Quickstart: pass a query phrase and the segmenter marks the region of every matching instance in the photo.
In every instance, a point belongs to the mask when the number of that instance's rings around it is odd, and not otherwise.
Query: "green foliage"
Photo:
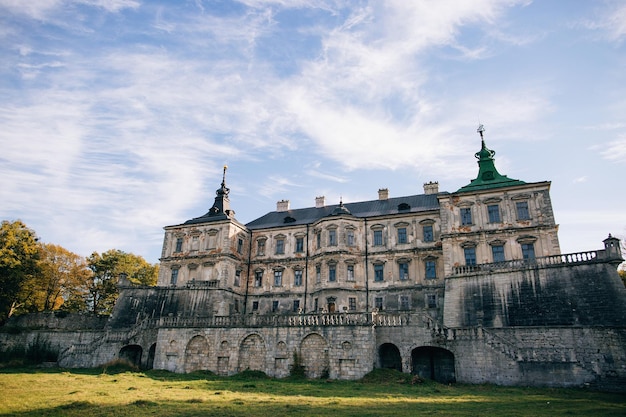
[[[295,379],[306,379],[306,369],[302,362],[301,355],[294,349],[293,356],[293,362],[290,367],[290,378]]]
[[[38,335],[37,338],[25,348],[21,346],[10,348],[4,351],[0,352],[0,362],[15,366],[15,364],[39,364],[43,362],[56,362],[58,357],[58,351],[52,348],[50,342],[46,340],[41,340]]]
[[[618,273],[624,284],[626,287],[626,267],[621,269],[620,270],[619,268]]]
[[[34,280],[38,273],[39,244],[35,233],[19,220],[14,222],[2,221],[0,228],[0,324],[12,315],[24,311],[31,311],[28,301],[35,290]]]

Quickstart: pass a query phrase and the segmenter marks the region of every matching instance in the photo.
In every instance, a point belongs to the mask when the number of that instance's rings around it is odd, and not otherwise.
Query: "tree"
[[[0,323],[21,309],[34,290],[33,282],[38,273],[39,243],[34,231],[30,229],[21,221],[10,222],[5,220],[0,224]]]
[[[91,311],[95,314],[110,314],[112,310],[119,293],[117,284],[120,275],[125,274],[131,283],[143,285],[155,285],[158,273],[158,266],[149,264],[142,257],[114,249],[112,249],[99,255],[96,251],[86,260],[89,268],[93,273],[88,285],[88,296],[87,303]]]

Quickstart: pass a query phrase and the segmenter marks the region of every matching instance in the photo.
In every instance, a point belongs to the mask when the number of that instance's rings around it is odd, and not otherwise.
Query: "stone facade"
[[[505,177],[496,171],[492,152],[483,143],[477,156],[480,172],[475,180],[453,193],[439,191],[438,182],[424,184],[424,194],[391,198],[388,189],[380,189],[376,200],[327,206],[323,197],[316,197],[314,208],[290,209],[288,200],[278,201],[277,209],[243,226],[231,210],[225,174],[211,209],[205,215],[166,228],[157,287],[136,287],[121,282],[118,303],[105,325],[87,331],[49,322],[20,335],[0,334],[1,346],[29,342],[37,333],[59,348],[61,366],[96,366],[121,357],[144,367],[181,372],[207,370],[227,376],[251,368],[280,378],[288,375],[297,356],[311,378],[358,379],[377,367],[393,368],[445,382],[494,383],[508,385],[578,386],[589,383],[601,388],[624,390],[626,378],[626,292],[614,267],[622,260],[618,239],[607,238],[603,249],[574,254],[561,254],[549,192],[550,182],[527,183]]]

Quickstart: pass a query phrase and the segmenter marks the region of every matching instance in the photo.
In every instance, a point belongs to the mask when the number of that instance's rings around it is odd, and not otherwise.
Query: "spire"
[[[474,155],[478,160],[479,170],[477,178],[473,180],[467,185],[458,190],[457,192],[471,191],[483,189],[495,188],[507,186],[525,184],[525,182],[518,180],[510,179],[506,176],[499,173],[495,166],[495,151],[491,150],[486,146],[484,136],[485,128],[481,123],[477,130],[481,138],[481,150]]]
[[[227,165],[223,165],[223,176],[220,188],[216,192],[216,196],[215,201],[208,214],[209,216],[213,216],[221,214],[225,214],[226,216],[230,217],[232,212],[230,209],[230,202],[228,197],[230,190],[226,185],[226,181],[225,178],[227,169]]]

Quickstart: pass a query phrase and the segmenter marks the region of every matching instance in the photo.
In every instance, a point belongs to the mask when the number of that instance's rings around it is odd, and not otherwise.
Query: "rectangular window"
[[[241,270],[236,270],[235,275],[234,282],[234,286],[239,287],[240,285]]]
[[[258,301],[253,301],[252,304],[252,310],[254,311],[258,311],[259,303]]]
[[[373,232],[374,238],[374,246],[382,246],[383,244],[383,237],[382,230],[376,230]]]
[[[504,262],[505,260],[504,250],[504,246],[502,245],[494,245],[490,248],[492,249],[493,262]]]
[[[277,312],[278,310],[279,305],[279,301],[275,300],[273,300],[272,303],[272,312]]]
[[[263,239],[264,240],[258,240],[257,243],[257,255],[259,256],[263,256],[265,251],[265,242],[267,242]]]
[[[303,271],[301,270],[295,270],[294,273],[294,286],[300,286],[302,285],[302,281]]]
[[[316,283],[320,283],[321,281],[321,267],[320,265],[316,265]]]
[[[530,243],[528,244],[522,244],[521,247],[522,251],[523,259],[534,259],[535,257],[534,244]]]
[[[400,264],[399,262],[399,276],[400,280],[408,280],[409,276],[409,264],[405,262],[401,262]]]
[[[354,265],[348,265],[347,268],[347,281],[354,281]]]
[[[384,265],[382,264],[378,264],[374,265],[374,281],[378,282],[382,282],[384,279]]]
[[[282,286],[282,270],[277,270],[275,271],[274,272],[274,285],[275,287],[279,287]]]
[[[403,244],[407,243],[407,231],[405,227],[402,227],[397,229],[397,232],[398,244]]]
[[[178,277],[179,269],[174,269],[171,271],[171,275],[170,284],[172,285],[176,285]]]
[[[349,304],[348,309],[351,311],[355,311],[356,309],[356,297],[349,297],[348,302],[349,300]]]
[[[329,265],[329,281],[332,282],[336,281],[336,266],[334,265]]]
[[[321,249],[321,232],[317,232],[316,235],[316,247],[317,249]]]
[[[197,236],[193,236],[192,238],[191,247],[191,251],[198,251],[199,245],[199,237]]]
[[[423,241],[426,242],[432,242],[434,239],[433,230],[433,226],[431,225],[426,225],[424,226],[423,227]]]
[[[234,311],[238,313],[239,311],[239,301],[240,300],[236,299],[234,301]]]
[[[177,238],[176,241],[175,248],[175,252],[181,252],[182,250],[183,238]]]
[[[498,204],[494,204],[492,205],[488,205],[487,209],[488,213],[489,223],[499,223],[501,222],[499,205]]]
[[[409,301],[409,296],[405,295],[401,295],[400,298],[400,309],[403,310],[407,310],[410,308]]]
[[[239,238],[237,244],[237,252],[240,254],[244,253],[243,252],[243,239]]]
[[[383,309],[383,298],[381,297],[375,297],[374,302],[374,306],[376,310],[382,311]]]
[[[317,312],[318,310],[318,298],[315,298],[314,301],[314,312]]]
[[[461,219],[461,224],[464,225],[473,225],[472,218],[471,208],[462,208],[460,209]]]
[[[300,253],[304,252],[304,245],[303,243],[304,239],[303,237],[300,237],[296,238],[295,252],[298,253]]]
[[[293,303],[293,312],[295,313],[299,312],[300,308],[300,300],[294,300]]]
[[[332,229],[328,231],[329,242],[329,246],[336,246],[337,244],[337,231],[334,229]]]
[[[349,230],[347,231],[346,240],[347,246],[354,246],[355,242],[354,237],[354,232],[353,230]]]
[[[262,285],[262,283],[263,271],[256,271],[255,274],[255,287],[261,287]]]
[[[276,254],[284,254],[284,239],[277,239],[276,242]]]
[[[464,252],[465,262],[466,265],[476,265],[476,254],[474,246],[469,248],[464,248]]]
[[[524,201],[523,201],[516,203],[517,217],[518,220],[529,220],[530,216],[528,206],[528,202]]]
[[[433,308],[437,308],[437,298],[436,294],[427,294],[427,307],[432,309]]]
[[[426,260],[425,263],[425,278],[428,279],[436,279],[436,262],[433,260]]]

